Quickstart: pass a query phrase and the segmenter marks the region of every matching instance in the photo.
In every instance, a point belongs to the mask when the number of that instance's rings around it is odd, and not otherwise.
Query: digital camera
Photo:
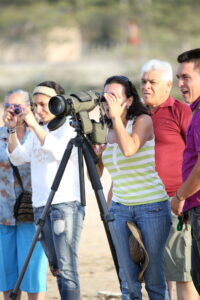
[[[14,115],[17,115],[21,113],[22,112],[22,108],[20,104],[16,104],[14,105],[13,106],[13,111]]]
[[[5,103],[4,106],[5,109],[11,108],[14,115],[17,115],[22,112],[22,108],[21,104],[15,104]]]

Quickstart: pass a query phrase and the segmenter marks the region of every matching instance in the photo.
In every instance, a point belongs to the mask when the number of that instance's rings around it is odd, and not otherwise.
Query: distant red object
[[[139,30],[138,25],[134,23],[130,23],[129,26],[129,43],[133,45],[135,45],[139,44]]]

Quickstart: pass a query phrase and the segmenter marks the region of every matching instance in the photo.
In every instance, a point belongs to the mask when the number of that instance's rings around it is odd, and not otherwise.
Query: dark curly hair
[[[135,119],[133,118],[142,114],[146,114],[149,115],[148,109],[146,107],[142,102],[134,85],[126,76],[115,75],[106,79],[105,83],[104,84],[104,89],[105,87],[105,86],[113,83],[117,83],[122,85],[123,87],[124,85],[126,97],[128,98],[132,96],[133,97],[133,101],[128,110],[127,111],[126,119],[129,120]],[[107,123],[108,127],[112,127],[112,120],[111,120],[105,116],[105,122]]]

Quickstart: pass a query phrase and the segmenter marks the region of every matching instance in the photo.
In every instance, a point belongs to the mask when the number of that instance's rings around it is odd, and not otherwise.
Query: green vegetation
[[[77,27],[80,29],[83,43],[83,58],[90,57],[106,60],[112,59],[121,60],[122,64],[129,61],[130,68],[125,69],[125,74],[134,73],[134,79],[137,81],[140,67],[145,60],[156,57],[170,61],[175,67],[177,54],[185,50],[191,48],[199,47],[200,43],[199,27],[200,29],[199,18],[200,4],[199,0],[170,0],[166,1],[160,0],[59,0],[4,0],[0,0],[0,22],[1,42],[6,41],[25,44],[35,37],[46,38],[46,33],[51,29],[55,27]],[[139,42],[134,45],[130,43],[130,24],[137,24],[139,31]]]
[[[84,42],[88,47],[95,46],[101,46],[111,48],[119,44],[124,43],[128,46],[128,26],[130,22],[138,24],[140,34],[140,51],[145,51],[146,48],[150,48],[162,50],[168,53],[174,53],[174,49],[184,47],[185,44],[194,44],[199,45],[200,40],[199,31],[199,16],[200,2],[197,0],[170,0],[166,1],[160,0],[90,0],[53,1],[35,0],[18,0],[14,1],[8,0],[4,1],[0,0],[0,23],[1,37],[12,40],[25,41],[28,35],[33,35],[37,34],[44,35],[47,30],[56,26],[78,26],[81,30]],[[126,53],[130,55],[128,48]]]

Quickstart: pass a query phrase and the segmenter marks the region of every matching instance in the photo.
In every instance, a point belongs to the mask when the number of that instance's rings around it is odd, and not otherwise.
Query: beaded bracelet
[[[13,128],[7,128],[7,132],[10,134],[12,134],[16,132],[16,127],[11,127]]]

